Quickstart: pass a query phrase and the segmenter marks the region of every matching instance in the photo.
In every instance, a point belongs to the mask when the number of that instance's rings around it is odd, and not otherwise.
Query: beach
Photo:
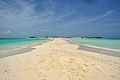
[[[0,80],[120,80],[120,57],[112,56],[91,51],[84,50],[80,49],[82,47],[76,44],[73,44],[60,38],[55,38],[54,40],[38,45],[32,46],[33,50],[32,50],[28,52],[24,52],[21,54],[14,55],[1,58],[0,59]]]

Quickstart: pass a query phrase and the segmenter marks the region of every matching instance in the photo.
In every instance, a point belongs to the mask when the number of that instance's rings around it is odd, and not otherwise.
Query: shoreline
[[[12,56],[26,53],[31,51],[35,49],[36,48],[28,47],[22,47],[20,48],[15,49],[17,48],[14,49],[16,50],[12,49],[11,49],[5,52],[5,51],[0,52],[0,59]],[[34,46],[36,46],[35,44]],[[8,54],[8,52],[9,52],[9,53]]]
[[[80,44],[74,43],[74,42],[70,40],[65,40],[67,41],[71,43],[71,44],[75,44],[79,46],[79,48],[77,49],[82,50],[94,52],[101,54],[110,56],[119,57],[120,59],[120,51],[115,49],[113,49],[102,47],[95,46],[84,44]]]
[[[81,50],[90,51],[90,52],[94,52],[105,55],[117,57],[120,57],[120,53],[119,50],[112,49],[101,47],[95,46],[84,44],[80,44],[74,43],[74,42],[70,40],[65,40],[64,38],[60,38],[72,44],[78,45],[80,47],[77,49]],[[17,48],[15,48],[10,50],[9,53],[12,53],[10,54],[5,54],[8,53],[8,51],[2,53],[1,51],[0,59],[6,57],[13,56],[11,55],[23,54],[27,52],[30,52],[36,48],[31,48],[38,45],[42,45],[43,44],[51,41],[55,39],[50,39],[50,41],[48,41],[41,43],[32,44],[27,46],[28,45]],[[15,49],[17,50],[14,50]]]
[[[30,52],[35,49],[37,48],[31,48],[38,45],[41,45],[48,42],[52,41],[52,39],[48,40],[50,41],[46,41],[41,43],[37,43],[29,44],[30,45],[27,44],[23,46],[21,46],[17,48],[10,49],[7,51],[4,50],[0,52],[0,59],[3,58],[16,55],[23,54],[29,52]],[[9,52],[9,53],[8,54],[8,52]]]
[[[79,45],[87,46],[93,48],[95,48],[107,50],[116,52],[120,52],[120,50],[116,49],[109,48],[105,47],[96,46],[87,44],[81,44]]]
[[[82,50],[93,52],[95,52],[101,54],[110,56],[119,57],[120,59],[120,54],[119,50],[116,50],[102,47],[93,46],[85,44],[80,44],[74,43],[74,42],[70,40],[65,40],[64,38],[60,38],[72,44],[77,45],[80,47],[77,49]],[[15,48],[10,50],[9,53],[11,54],[5,54],[9,52],[8,51],[4,52],[1,52],[0,57],[0,59],[6,57],[13,56],[11,55],[23,54],[27,52],[31,52],[33,50],[37,48],[31,48],[38,45],[41,45],[45,43],[53,41],[55,39],[50,39],[50,41],[48,41],[41,43],[32,44],[27,46],[28,45],[24,46],[23,46],[19,48]],[[17,50],[14,50],[15,49]]]

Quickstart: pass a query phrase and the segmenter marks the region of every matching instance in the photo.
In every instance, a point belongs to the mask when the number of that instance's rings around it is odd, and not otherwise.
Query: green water
[[[0,38],[0,58],[1,58],[14,55],[19,54],[33,50],[34,49],[29,46],[31,46],[43,43],[51,40],[47,38],[36,38],[38,39],[34,38]]]
[[[39,39],[33,38],[0,38],[0,49],[14,48],[21,47],[21,46],[34,44],[41,43],[42,43],[50,40],[47,38],[37,38]]]
[[[72,43],[83,44],[88,44],[89,45],[101,47],[115,49],[120,50],[120,39],[113,39],[99,38],[70,38],[67,40],[70,40],[74,42]]]

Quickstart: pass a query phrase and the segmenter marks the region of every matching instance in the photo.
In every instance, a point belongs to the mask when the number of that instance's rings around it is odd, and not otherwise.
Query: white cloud
[[[55,13],[55,9],[56,7],[55,0],[45,0],[43,6],[44,4],[45,9],[46,10],[42,11],[38,14],[35,10],[34,7],[35,9],[36,4],[27,2],[22,0],[20,1],[16,0],[16,2],[15,2],[20,8],[21,9],[17,8],[19,9],[14,9],[14,7],[9,7],[7,8],[3,6],[4,9],[2,10],[0,10],[0,15],[2,18],[0,20],[1,25],[4,26],[9,29],[12,28],[12,29],[14,28],[18,29],[25,28],[30,28],[34,27],[34,25],[39,25],[39,26],[40,27],[44,27],[42,26],[41,26],[38,24],[43,24],[41,25],[46,24],[44,25],[48,24],[52,24],[57,22],[55,21],[59,21],[75,13],[77,11],[75,10],[71,10],[65,9],[67,10],[62,13],[64,14],[58,15]]]
[[[104,19],[114,13],[114,10],[109,10],[105,12],[105,13],[98,16],[85,19],[84,18],[82,15],[82,19],[75,21],[77,20],[75,20],[71,22],[66,23],[69,24],[75,24],[84,23],[97,21]]]
[[[111,10],[108,10],[110,11],[107,11],[103,14],[99,16],[92,18],[91,18],[85,21],[94,21],[102,19],[110,15],[115,11]]]

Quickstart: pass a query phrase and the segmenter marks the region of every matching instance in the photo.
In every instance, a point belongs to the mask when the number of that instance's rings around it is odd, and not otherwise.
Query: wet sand
[[[106,55],[118,57],[120,58],[120,51],[116,51],[105,49],[94,47],[92,47],[84,45],[80,45],[79,48],[81,50],[89,51],[94,52],[95,52]]]
[[[20,54],[2,58],[0,60],[0,80],[120,80],[120,58],[118,57],[111,56],[105,55],[95,52],[88,51],[79,49],[81,47],[78,45],[72,44],[62,39],[59,39],[59,38],[52,41],[45,43],[41,45],[37,45],[30,48],[34,48],[33,50],[29,52],[25,52],[24,54]]]

